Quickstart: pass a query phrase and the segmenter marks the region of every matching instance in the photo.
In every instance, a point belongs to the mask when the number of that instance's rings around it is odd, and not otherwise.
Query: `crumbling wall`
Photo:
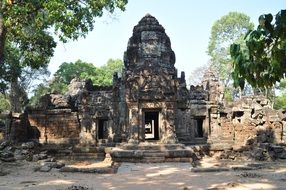
[[[112,126],[112,119],[111,115],[112,109],[112,88],[108,87],[99,87],[93,86],[90,80],[84,82],[74,78],[69,86],[68,92],[64,95],[56,94],[48,94],[42,97],[37,108],[28,109],[29,119],[33,133],[30,138],[38,139],[42,143],[48,143],[65,144],[69,143],[85,145],[96,145],[97,141],[98,120],[103,118],[108,120],[109,125]]]
[[[263,143],[283,143],[283,137],[282,139],[283,131],[283,124],[279,116],[278,111],[271,109],[269,100],[263,97],[246,97],[238,101],[235,106],[232,110],[232,115],[234,126],[235,134],[235,144],[238,146],[243,146],[253,139],[254,139],[258,142]]]
[[[269,143],[276,144],[285,143],[285,125],[282,120],[281,116],[279,116],[279,112],[270,108],[270,102],[264,97],[245,97],[235,102],[219,114],[219,118],[215,119],[213,125],[218,129],[212,131],[211,140],[211,145],[217,149],[224,149],[228,148],[239,149],[247,147],[251,145],[255,145],[263,143]]]
[[[27,141],[28,137],[28,133],[29,123],[27,116],[28,117],[27,113],[11,113],[13,114],[9,114],[7,119],[6,120],[6,129],[7,137],[6,135],[7,140],[14,142],[23,142]]]
[[[193,126],[192,122],[192,118],[190,116],[190,109],[186,109],[187,108],[183,109],[179,109],[177,110],[177,114],[176,119],[177,117],[176,124],[176,131],[177,137],[180,143],[181,142],[188,142],[192,140],[192,136],[193,136],[191,127]]]
[[[80,144],[91,145],[95,145],[98,140],[98,136],[99,124],[101,119],[107,120],[107,124],[104,128],[105,134],[105,142],[108,138],[112,142],[113,128],[112,130],[113,123],[112,114],[113,110],[112,103],[112,87],[105,88],[95,88],[90,91],[85,92],[85,94],[82,98],[80,106],[78,108],[79,118],[81,126],[80,139]]]
[[[40,143],[68,144],[70,143],[74,144],[79,142],[80,124],[78,118],[78,114],[70,109],[54,109],[52,110],[34,110],[29,112],[29,119],[30,125],[33,130],[33,134],[34,134],[32,138],[38,139]]]
[[[282,109],[281,108],[278,112],[279,116],[281,119],[282,124],[283,124],[282,136],[282,140],[285,144],[286,142],[286,108]]]

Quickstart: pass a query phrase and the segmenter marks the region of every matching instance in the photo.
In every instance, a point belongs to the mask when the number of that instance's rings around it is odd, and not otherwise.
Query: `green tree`
[[[29,56],[34,48],[38,48],[44,40],[48,41],[50,46],[46,46],[42,51],[51,51],[55,45],[53,38],[49,32],[54,31],[59,37],[61,41],[65,42],[69,39],[74,40],[81,36],[85,36],[94,26],[94,18],[102,16],[104,9],[112,13],[116,7],[117,8],[124,10],[127,0],[95,0],[97,1],[87,0],[74,1],[68,0],[20,0],[0,0],[0,65],[4,61],[3,57],[5,48],[5,43],[7,39],[13,42],[17,43],[18,47]]]
[[[64,62],[59,68],[54,75],[53,79],[47,84],[40,84],[38,88],[34,90],[34,95],[31,99],[29,104],[33,106],[37,104],[41,96],[48,93],[59,93],[64,94],[68,90],[68,86],[73,78],[78,78],[84,80],[91,79],[94,85],[101,86],[111,86],[114,73],[116,72],[120,75],[122,71],[123,65],[123,61],[118,59],[109,59],[107,63],[100,67],[95,67],[93,64],[84,62],[80,60],[73,62],[68,63]]]
[[[29,103],[30,106],[34,107],[38,104],[41,97],[42,96],[46,94],[51,93],[51,88],[47,85],[43,83],[44,84],[40,84],[36,87],[38,88],[35,88],[33,92],[33,96],[30,98]]]
[[[281,82],[278,83],[278,85],[275,85],[275,89],[278,95],[274,97],[274,106],[273,104],[274,109],[286,108],[286,79],[282,79]]]
[[[254,24],[250,22],[250,18],[243,13],[235,12],[231,12],[223,16],[213,24],[211,31],[211,35],[208,46],[208,50],[207,52],[209,56],[210,54],[212,66],[219,74],[220,79],[223,80],[224,84],[228,85],[230,81],[230,74],[232,70],[231,59],[229,51],[229,46],[233,43],[237,42],[241,42],[244,36],[248,30],[253,29]]]
[[[90,77],[90,78],[93,82],[94,85],[103,86],[111,86],[112,84],[113,76],[116,71],[120,76],[124,65],[122,60],[118,59],[109,59],[106,64],[98,68],[96,72],[96,75]]]
[[[29,92],[31,85],[33,81],[48,75],[49,73],[47,69],[47,63],[43,64],[40,68],[32,68],[24,62],[28,61],[21,53],[23,52],[14,44],[10,42],[6,44],[5,59],[2,65],[0,65],[0,71],[1,75],[0,80],[0,86],[2,94],[8,94],[9,99],[10,103],[11,111],[16,112],[21,112],[25,106],[28,102],[28,98],[27,93]],[[48,59],[49,56],[44,53],[41,55],[44,59]],[[36,60],[37,63],[40,60]],[[32,62],[32,60],[29,61]]]
[[[56,72],[54,76],[54,79],[50,86],[53,85],[60,85],[62,84],[67,86],[73,78],[78,78],[83,80],[90,79],[91,79],[94,85],[101,86],[108,86],[112,85],[113,74],[116,72],[121,73],[123,67],[123,63],[122,60],[116,59],[109,59],[106,64],[100,67],[96,67],[91,63],[87,63],[80,60],[77,61],[73,63],[63,63]]]
[[[23,69],[29,69],[33,70],[47,67],[50,59],[53,55],[56,44],[54,37],[58,36],[63,43],[70,39],[73,40],[86,36],[89,31],[93,29],[94,25],[94,18],[102,16],[104,9],[112,13],[117,8],[123,10],[128,0],[103,0],[99,1],[83,0],[79,1],[61,0],[1,0],[0,3],[0,86],[2,94],[10,88],[10,98],[12,111],[20,111],[25,98],[26,94],[25,89],[20,84],[20,77],[23,77]],[[20,97],[24,99],[20,100]]]
[[[250,30],[247,34],[244,39],[244,46],[235,43],[231,45],[230,50],[231,55],[233,62],[234,71],[232,75],[236,86],[243,88],[246,80],[250,84],[255,87],[267,88],[271,87],[285,77],[286,69],[286,10],[282,10],[275,15],[275,22],[273,22],[273,14],[264,14],[259,17],[259,24],[256,30]]]
[[[59,68],[54,75],[55,78],[57,82],[66,84],[67,86],[73,78],[77,78],[86,79],[96,74],[96,67],[91,63],[87,63],[80,60],[77,60],[77,61],[73,63],[73,62],[68,63],[66,62],[62,63]]]
[[[243,41],[243,38],[247,31],[253,29],[254,24],[250,22],[250,18],[243,13],[235,12],[231,12],[223,16],[213,24],[211,31],[211,36],[209,41],[207,54],[211,57],[211,66],[218,74],[221,81],[224,85],[227,92],[235,91],[232,86],[232,82],[231,73],[233,69],[232,66],[232,62],[229,50],[230,45],[233,43],[239,43]],[[238,95],[233,95],[236,96]]]

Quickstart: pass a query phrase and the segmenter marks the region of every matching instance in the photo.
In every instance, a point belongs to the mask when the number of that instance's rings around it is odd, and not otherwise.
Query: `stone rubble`
[[[65,164],[61,162],[55,161],[57,160],[49,155],[48,155],[47,151],[41,151],[40,146],[38,143],[32,141],[30,142],[23,143],[19,145],[14,144],[8,141],[5,141],[0,144],[0,161],[5,162],[12,162],[23,161],[23,160],[31,162],[36,162],[38,166],[36,166],[35,171],[46,172],[50,171],[53,168],[59,169],[63,167]]]

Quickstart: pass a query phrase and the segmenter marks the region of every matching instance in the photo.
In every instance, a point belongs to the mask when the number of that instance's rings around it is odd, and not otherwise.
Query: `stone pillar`
[[[144,142],[145,140],[145,114],[140,106],[139,111],[139,116],[138,114],[139,123],[139,132],[138,130],[139,134],[139,140],[140,142]]]
[[[128,143],[135,143],[135,144],[139,143],[139,112],[138,106],[133,106],[129,108],[129,128],[130,126],[129,133],[129,138]]]
[[[28,129],[29,125],[28,116],[26,112],[24,113],[13,113],[11,114],[10,129],[10,134],[8,134],[8,138],[7,140],[14,142],[24,142],[28,140]]]
[[[81,96],[81,101],[80,101],[78,117],[80,124],[80,130],[79,139],[80,145],[85,146],[92,146],[96,144],[96,129],[97,125],[91,113],[92,96],[90,96],[89,92],[85,89],[84,89]]]
[[[91,146],[96,144],[96,125],[92,118],[88,113],[84,113],[81,117],[80,119],[80,123],[81,129],[79,136],[79,141],[81,145],[86,146]]]
[[[175,131],[175,116],[174,109],[172,109],[164,108],[162,111],[162,117],[161,122],[162,120],[161,129],[161,138],[160,142],[166,144],[171,144],[176,143],[178,142]]]

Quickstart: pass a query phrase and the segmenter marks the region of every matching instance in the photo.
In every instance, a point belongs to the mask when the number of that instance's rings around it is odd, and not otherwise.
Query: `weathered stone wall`
[[[194,139],[194,135],[192,127],[193,125],[193,121],[191,117],[190,118],[191,112],[190,114],[190,109],[179,109],[177,110],[176,121],[176,131],[177,137],[180,142],[189,142],[193,140]]]
[[[13,114],[9,114],[7,119],[6,120],[6,127],[7,137],[6,135],[7,140],[14,142],[23,142],[27,141],[28,137],[29,123],[27,117],[28,117],[27,113],[11,113]]]
[[[283,125],[282,136],[282,140],[286,145],[286,108],[282,109],[281,108],[278,112],[280,118]]]
[[[285,136],[284,132],[285,126],[282,120],[284,119],[279,116],[279,112],[270,108],[269,102],[266,98],[262,97],[245,97],[229,106],[233,107],[226,109],[220,113],[218,118],[213,120],[212,127],[212,134],[210,135],[209,142],[214,149],[222,149],[229,148],[240,149],[248,146],[253,144],[262,143],[271,143],[276,144],[285,143]]]
[[[179,108],[176,113],[177,113],[176,118],[176,132],[177,136],[180,141],[181,142],[187,144],[199,144],[206,143],[207,139],[209,135],[210,126],[209,125],[210,120],[209,115],[209,111],[208,106],[206,101],[200,99],[196,100],[191,99],[187,101],[186,106],[185,108]],[[198,136],[198,128],[199,128],[201,127],[202,132],[201,136]]]
[[[286,143],[286,110],[279,112],[270,108],[268,100],[262,97],[250,97],[244,98],[230,105],[224,103],[223,88],[213,71],[209,70],[205,73],[202,85],[186,87],[185,73],[181,72],[180,78],[177,74],[175,66],[175,54],[171,47],[171,42],[164,29],[154,17],[146,14],[133,29],[133,33],[129,40],[126,52],[124,54],[124,68],[121,77],[114,73],[113,85],[109,87],[103,87],[93,86],[91,80],[83,81],[76,79],[72,80],[66,95],[52,94],[45,95],[42,99],[38,109],[33,109],[28,111],[30,126],[26,127],[29,123],[23,123],[22,116],[14,117],[10,131],[12,139],[36,138],[45,143],[68,143],[73,142],[82,145],[111,145],[120,142],[142,142],[146,140],[146,128],[148,131],[149,120],[158,122],[156,128],[157,136],[149,139],[164,143],[176,143],[195,144],[210,144],[213,149],[238,149],[259,143]],[[148,113],[157,115],[150,119]]]
[[[98,137],[99,123],[100,119],[107,119],[107,126],[104,126],[106,133],[104,136],[110,141],[112,141],[114,131],[113,126],[113,107],[112,100],[113,96],[112,92],[112,88],[96,88],[91,91],[84,92],[86,93],[82,98],[80,106],[78,107],[79,115],[79,120],[81,125],[80,140],[80,144],[92,145],[96,145]]]
[[[240,135],[240,138],[236,138],[235,141],[236,145],[240,146],[241,144],[242,146],[246,143],[251,143],[251,139],[255,139],[257,141],[261,143],[283,143],[283,125],[282,120],[279,116],[278,111],[274,110],[270,108],[270,102],[266,98],[262,97],[248,97],[240,100],[237,105],[233,108],[232,114],[233,112],[233,121],[235,129],[236,136]]]
[[[108,141],[112,141],[114,128],[113,120],[115,116],[113,110],[113,97],[112,88],[108,87],[97,87],[92,85],[90,80],[84,82],[77,80],[73,80],[69,87],[68,93],[64,95],[56,94],[48,94],[42,97],[37,109],[28,109],[28,117],[26,120],[29,126],[28,131],[22,132],[23,137],[38,140],[42,143],[66,144],[70,143],[74,144],[89,145],[95,146],[97,142],[98,129],[99,119],[106,119],[107,121],[106,131],[108,132],[107,137]],[[17,127],[19,122],[14,117],[11,130],[19,131],[18,127],[22,130],[27,130],[22,124]],[[12,136],[17,136],[14,138],[21,139],[15,132],[11,131]]]
[[[29,118],[30,126],[35,130],[34,134],[34,138],[38,138],[40,143],[53,143],[58,144],[79,143],[80,125],[78,118],[78,114],[76,112],[72,112],[71,109],[54,109],[52,110],[38,110],[40,111],[34,110],[29,113]]]

